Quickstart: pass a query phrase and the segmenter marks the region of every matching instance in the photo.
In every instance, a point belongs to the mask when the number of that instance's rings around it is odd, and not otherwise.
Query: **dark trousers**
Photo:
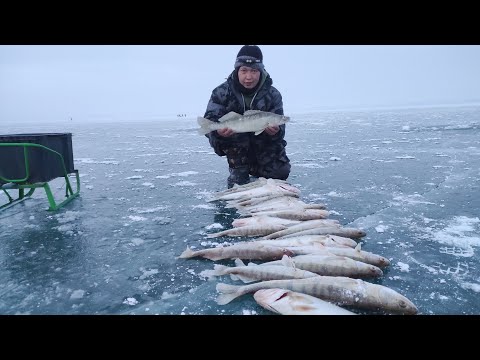
[[[233,142],[230,144],[222,146],[222,150],[226,155],[229,167],[230,175],[228,181],[229,186],[235,183],[241,185],[249,182],[249,175],[253,176],[286,180],[290,172],[291,166],[285,150],[285,141],[268,143],[260,141],[254,137],[250,137],[240,142]]]

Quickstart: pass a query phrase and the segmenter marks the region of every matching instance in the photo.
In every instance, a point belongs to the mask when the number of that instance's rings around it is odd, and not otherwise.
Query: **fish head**
[[[386,267],[390,265],[390,261],[384,257],[380,256],[379,255],[379,260],[381,268],[382,267]]]
[[[259,290],[254,293],[254,298],[257,303],[266,309],[276,313],[280,312],[275,308],[275,304],[279,301],[288,296],[289,290],[276,288],[272,288],[270,289],[263,289]]]
[[[383,276],[383,271],[379,268],[376,266],[372,265],[368,265],[369,270],[370,272],[370,276],[375,277],[379,277]]]
[[[279,115],[273,118],[269,119],[268,123],[268,127],[269,126],[281,125],[284,124],[290,120],[289,116]]]
[[[405,300],[400,300],[398,305],[404,309],[404,314],[410,315],[414,315],[418,313],[418,308],[409,300],[405,298]]]
[[[364,237],[366,236],[366,232],[362,230],[356,229],[354,232],[354,236],[359,237]]]
[[[285,248],[282,248],[283,252],[283,253],[282,257],[286,255],[290,257],[292,257],[296,255],[296,254],[293,250]]]
[[[418,313],[418,309],[409,299],[392,289],[384,287],[382,290],[382,298],[386,299],[385,308],[386,310],[390,310],[394,313],[409,315],[414,315]]]
[[[282,192],[289,193],[297,195],[300,195],[300,190],[297,188],[293,186],[286,184],[276,184],[276,185]]]

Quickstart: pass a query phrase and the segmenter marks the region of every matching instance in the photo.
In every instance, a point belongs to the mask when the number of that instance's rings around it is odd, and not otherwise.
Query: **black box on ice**
[[[74,168],[71,133],[37,133],[33,134],[22,134],[0,135],[0,143],[33,143],[45,146],[61,154],[63,158],[67,174],[74,172]],[[56,178],[64,176],[64,171],[61,159],[58,155],[44,148],[28,146],[27,149],[30,173],[28,178],[21,184],[28,183],[47,182]],[[0,176],[10,180],[16,180],[23,179],[26,175],[23,146],[0,146]],[[0,179],[0,186],[6,182]]]

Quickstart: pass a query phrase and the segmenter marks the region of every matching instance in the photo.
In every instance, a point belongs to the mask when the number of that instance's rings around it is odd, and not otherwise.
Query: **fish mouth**
[[[412,303],[410,301],[400,300],[398,304],[401,309],[402,309],[404,314],[409,315],[414,315],[418,313],[418,310],[416,306]]]
[[[372,276],[378,277],[383,276],[383,271],[379,268],[375,266],[372,265],[370,268],[370,272]]]
[[[390,261],[387,259],[382,257],[380,260],[381,266],[381,267],[385,267],[389,265],[390,265]]]

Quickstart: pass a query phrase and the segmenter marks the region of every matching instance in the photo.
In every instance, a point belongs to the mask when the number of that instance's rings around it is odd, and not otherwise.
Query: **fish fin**
[[[254,135],[256,136],[260,134],[265,130],[263,129],[260,130],[255,132]]]
[[[218,275],[216,271],[217,270],[205,270],[201,272],[198,275],[203,278],[208,278],[209,281],[213,280]]]
[[[221,123],[230,120],[236,119],[243,116],[235,112],[231,111],[220,118],[217,120]]]
[[[244,116],[250,116],[261,113],[264,113],[264,111],[258,110],[248,110],[244,112]]]
[[[211,130],[207,129],[199,128],[198,130],[197,128],[197,133],[200,135],[205,135],[211,132]]]
[[[249,266],[258,266],[258,264],[251,262],[250,262],[246,265]]]
[[[244,282],[245,283],[250,283],[256,281],[256,279],[243,275],[238,275],[231,274],[231,279],[234,280],[240,280]]]
[[[188,258],[195,257],[196,255],[194,251],[192,250],[187,246],[187,249],[183,252],[182,253],[178,258]]]
[[[242,287],[241,286],[231,285],[223,283],[218,283],[216,286],[216,291],[220,293],[221,293],[217,298],[216,302],[220,305],[224,305],[227,304],[239,296],[243,294],[238,290]]]
[[[274,260],[276,261],[271,261],[262,263],[259,265],[257,266],[268,266],[273,265],[280,266],[284,266],[282,262],[282,260]]]
[[[238,276],[234,274],[230,274],[230,278],[235,281],[239,280],[239,277]]]
[[[229,268],[228,266],[217,264],[214,265],[214,270],[217,275],[224,275]]]
[[[210,129],[210,125],[214,123],[214,122],[208,119],[201,117],[197,117],[197,122],[200,126],[200,129],[198,129],[198,133],[202,135],[203,135],[207,134],[213,130]]]
[[[294,261],[289,256],[285,255],[284,254],[281,260],[282,265],[283,265],[287,267],[291,267],[295,269],[296,268],[295,265]]]
[[[358,243],[355,248],[356,251],[360,252],[361,250],[361,243]]]
[[[240,266],[245,266],[245,263],[239,258],[238,258],[234,260],[235,264],[238,268]]]

